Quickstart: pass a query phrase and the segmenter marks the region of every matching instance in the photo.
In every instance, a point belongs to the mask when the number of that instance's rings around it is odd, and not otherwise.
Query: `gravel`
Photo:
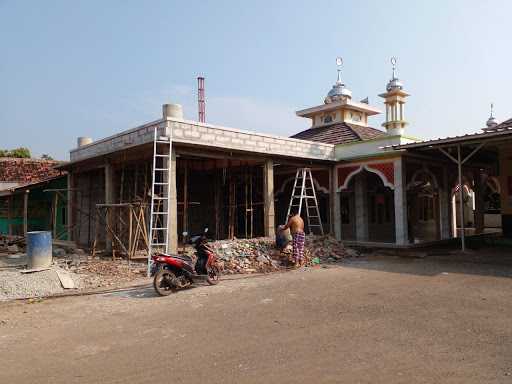
[[[62,286],[58,276],[54,269],[24,274],[17,270],[8,270],[0,271],[0,300],[7,300],[23,298],[51,296],[65,291]],[[81,285],[81,280],[80,276],[68,272],[73,281],[78,289]]]

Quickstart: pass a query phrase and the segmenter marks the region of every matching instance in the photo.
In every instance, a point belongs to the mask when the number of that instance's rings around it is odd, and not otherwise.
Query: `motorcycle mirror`
[[[184,231],[182,234],[183,237],[186,237],[188,234],[188,232]]]

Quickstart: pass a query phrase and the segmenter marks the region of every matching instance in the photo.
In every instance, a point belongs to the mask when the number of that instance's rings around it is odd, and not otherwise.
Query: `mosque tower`
[[[387,92],[379,95],[380,97],[384,98],[384,102],[386,106],[386,117],[385,122],[381,125],[386,128],[388,135],[399,136],[403,135],[406,125],[409,124],[405,121],[404,106],[407,98],[410,95],[403,90],[403,83],[397,78],[396,71],[396,65],[397,59],[393,57],[391,58],[392,70],[392,77],[385,88]]]

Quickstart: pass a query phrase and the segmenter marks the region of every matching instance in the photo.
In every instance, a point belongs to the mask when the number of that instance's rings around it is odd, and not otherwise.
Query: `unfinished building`
[[[182,231],[196,233],[207,227],[216,239],[245,238],[274,235],[276,222],[284,222],[296,169],[300,167],[311,167],[317,187],[321,212],[325,228],[332,228],[330,190],[332,182],[334,145],[249,132],[184,120],[180,105],[164,105],[161,119],[95,142],[80,137],[78,147],[70,152],[70,162],[65,167],[69,172],[69,220],[72,230],[72,238],[83,247],[112,250],[137,256],[137,251],[144,251],[149,215],[155,129],[157,137],[172,137],[171,157],[156,167],[168,166],[170,170],[169,175],[170,194],[168,222],[170,250],[176,250]],[[139,226],[140,236],[134,236]],[[115,247],[122,244],[121,249]]]
[[[396,74],[394,60],[392,77],[382,95],[386,112],[382,130],[369,126],[369,118],[380,113],[379,109],[369,105],[367,98],[358,102],[352,99],[352,93],[341,80],[340,75],[322,104],[299,111],[297,115],[311,120],[312,127],[289,138],[222,127],[184,119],[181,105],[165,104],[160,119],[97,141],[80,137],[77,148],[70,151],[70,162],[62,168],[68,169],[68,221],[72,239],[84,247],[121,253],[131,257],[146,256],[148,241],[148,220],[153,217],[150,211],[151,197],[156,195],[154,183],[169,191],[157,213],[162,215],[157,227],[166,230],[165,242],[171,251],[176,251],[183,231],[197,233],[207,226],[215,239],[245,238],[274,235],[276,226],[285,222],[296,170],[306,167],[312,170],[322,224],[326,232],[349,243],[402,247],[465,236],[466,226],[471,225],[474,233],[484,233],[487,218],[497,226],[490,230],[501,231],[501,221],[493,217],[499,214],[500,190],[504,189],[504,179],[499,174],[499,147],[488,145],[484,149],[482,142],[502,129],[493,121],[486,131],[476,135],[460,154],[465,162],[455,162],[457,147],[450,148],[446,145],[435,155],[417,150],[416,139],[406,135],[405,105],[408,94]],[[167,145],[167,151],[157,156],[154,144],[160,140]],[[165,170],[163,177],[152,177],[156,169]],[[469,195],[475,203],[471,206]]]

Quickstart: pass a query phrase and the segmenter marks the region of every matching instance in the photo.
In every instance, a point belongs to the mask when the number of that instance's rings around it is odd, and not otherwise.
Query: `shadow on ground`
[[[469,250],[465,253],[451,249],[435,249],[427,251],[392,252],[392,251],[370,253],[359,259],[346,259],[343,263],[343,267],[383,271],[387,272],[431,276],[449,273],[502,277],[512,278],[512,252],[510,248],[487,247],[477,250]]]

